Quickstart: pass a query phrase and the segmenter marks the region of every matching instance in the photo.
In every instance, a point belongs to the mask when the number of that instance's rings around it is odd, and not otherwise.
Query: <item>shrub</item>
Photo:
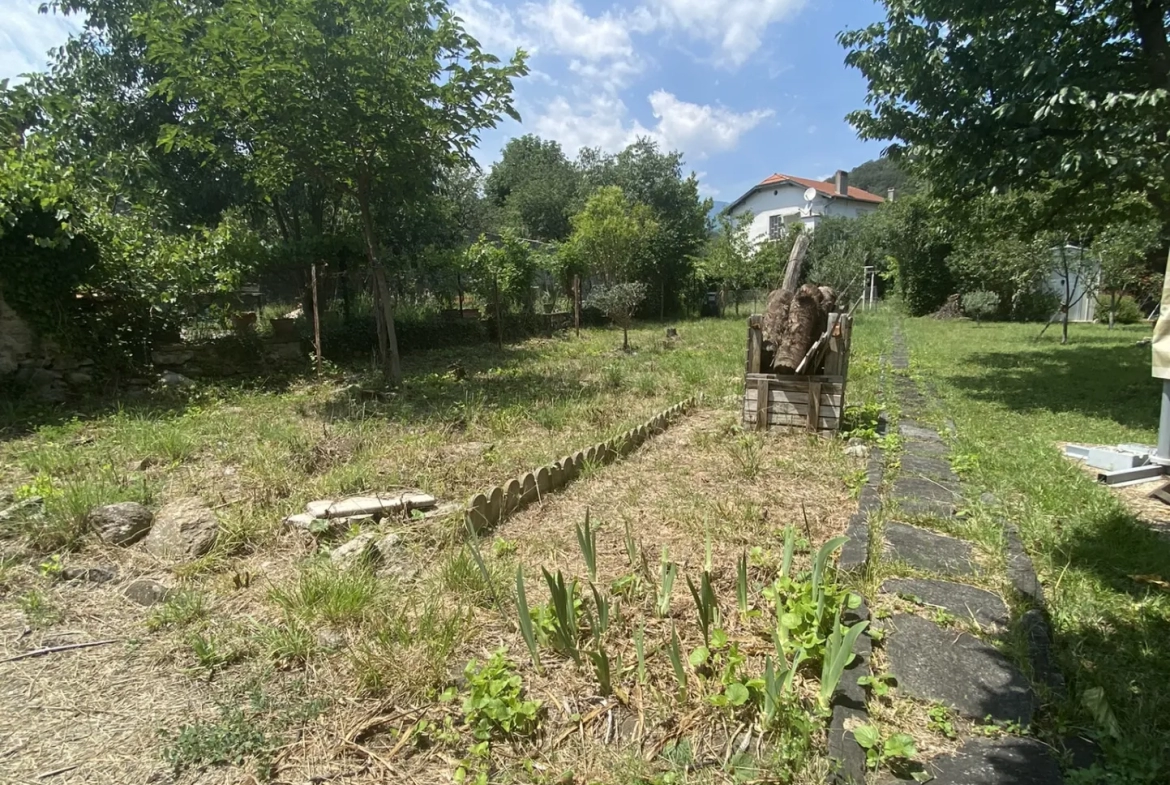
[[[961,302],[964,313],[974,318],[977,323],[983,318],[993,315],[998,309],[1000,302],[999,296],[992,292],[979,290],[966,293],[962,295]]]
[[[1135,299],[1128,295],[1119,297],[1116,301],[1112,300],[1110,295],[1103,295],[1098,298],[1097,303],[1096,315],[1099,322],[1108,323],[1111,309],[1113,310],[1113,322],[1119,324],[1136,324],[1142,322],[1145,316]]]

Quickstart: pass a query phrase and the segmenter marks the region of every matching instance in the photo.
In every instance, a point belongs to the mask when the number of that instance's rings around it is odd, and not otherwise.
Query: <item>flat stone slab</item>
[[[941,607],[960,620],[969,621],[973,619],[982,628],[1006,630],[1010,622],[1010,613],[1004,601],[994,593],[965,584],[931,579],[904,579],[897,578],[884,581],[880,586],[883,592],[917,599],[926,605]]]
[[[948,462],[942,458],[921,454],[905,453],[900,460],[900,471],[902,476],[914,476],[932,479],[946,483],[957,483],[958,479]]]
[[[434,507],[438,501],[432,495],[418,493],[403,493],[395,495],[352,497],[340,500],[323,500],[311,502],[306,506],[306,512],[316,518],[328,519],[349,517],[360,515],[384,515],[401,513],[415,509],[426,510]]]
[[[894,482],[892,493],[902,510],[908,514],[919,515],[931,515],[941,517],[950,517],[954,515],[954,506],[957,495],[954,489],[937,481],[919,477],[903,476]]]
[[[927,701],[940,701],[961,714],[978,721],[990,716],[993,720],[1030,726],[1034,705],[1034,697],[1026,677],[997,650],[972,635],[942,628],[928,620],[910,614],[897,614],[888,622],[885,649],[889,658],[890,670],[896,676],[898,689],[912,697]]]
[[[976,573],[976,568],[971,544],[961,540],[932,532],[922,528],[891,521],[883,526],[885,545],[884,553],[886,557],[904,562],[916,568],[948,575],[970,575]]]
[[[902,420],[899,424],[899,432],[904,438],[926,441],[941,442],[942,440],[937,431],[913,420]]]
[[[954,754],[935,758],[925,764],[925,771],[934,776],[930,785],[1032,785],[1062,785],[1063,780],[1059,766],[1044,744],[1034,739],[1007,736],[997,739],[970,739]],[[879,785],[906,781],[887,774],[877,780]]]

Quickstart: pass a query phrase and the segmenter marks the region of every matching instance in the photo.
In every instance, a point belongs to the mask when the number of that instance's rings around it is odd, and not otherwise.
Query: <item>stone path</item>
[[[1014,621],[1002,596],[964,582],[984,576],[972,543],[930,530],[954,516],[961,494],[960,483],[947,461],[948,445],[937,431],[922,422],[928,401],[908,374],[909,354],[897,329],[891,366],[902,418],[897,425],[903,446],[898,473],[881,506],[886,514],[881,530],[880,562],[907,567],[924,577],[886,579],[880,591],[912,600],[922,613],[899,613],[880,622],[885,634],[880,644],[890,671],[897,679],[897,690],[904,696],[946,705],[957,715],[978,723],[989,720],[1025,729],[1032,723],[1039,701],[1029,677],[993,645],[997,638],[1021,629],[1029,643],[1032,676],[1053,686],[1060,679],[1048,663],[1048,629],[1043,610],[1043,595],[1029,559],[1010,529],[1006,557],[1009,582],[1033,608]],[[1056,760],[1043,743],[1019,736],[1005,735],[998,738],[969,738],[958,751],[926,761],[925,770],[937,785],[1059,785],[1064,781]],[[894,783],[903,781],[888,772],[866,772],[856,751],[838,743],[841,763],[840,782]],[[867,716],[850,689],[843,689],[834,726],[842,728]],[[939,612],[974,629],[977,635],[939,624]],[[883,565],[868,564],[871,573]],[[863,657],[868,670],[868,645]]]

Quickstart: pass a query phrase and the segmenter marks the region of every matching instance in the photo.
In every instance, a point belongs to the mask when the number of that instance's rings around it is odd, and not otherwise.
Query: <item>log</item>
[[[801,232],[796,239],[791,252],[781,288],[788,292],[795,292],[799,281],[804,261],[811,239],[808,232]]]
[[[773,350],[777,346],[786,329],[789,308],[793,298],[793,293],[782,289],[777,289],[770,293],[762,324],[762,336],[763,344]]]
[[[784,332],[777,347],[773,361],[773,366],[778,373],[794,373],[817,338],[822,316],[820,294],[818,288],[807,283],[798,290],[790,306]]]

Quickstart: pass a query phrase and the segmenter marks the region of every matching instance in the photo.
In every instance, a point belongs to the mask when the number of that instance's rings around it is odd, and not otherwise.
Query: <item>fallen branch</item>
[[[111,644],[119,642],[117,638],[104,640],[63,645],[39,649],[17,655],[0,660],[0,663],[7,663],[40,656],[66,651],[89,648]]]

